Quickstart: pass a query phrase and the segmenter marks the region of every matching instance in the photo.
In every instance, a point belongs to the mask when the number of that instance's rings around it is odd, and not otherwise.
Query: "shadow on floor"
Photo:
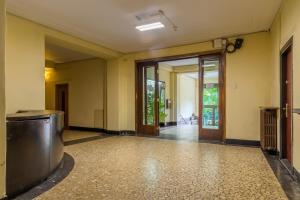
[[[8,198],[8,199],[21,200],[29,200],[33,199],[52,188],[60,182],[69,175],[69,173],[73,170],[75,162],[72,156],[64,152],[64,156],[61,164],[57,170],[49,177],[43,182],[24,193],[16,197],[12,198]]]

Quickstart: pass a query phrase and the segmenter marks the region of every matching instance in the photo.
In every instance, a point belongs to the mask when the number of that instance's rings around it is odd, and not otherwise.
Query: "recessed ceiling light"
[[[165,27],[164,24],[163,24],[160,22],[154,22],[156,23],[152,23],[139,26],[136,26],[136,30],[137,29],[140,31],[145,31],[150,30],[163,28]]]

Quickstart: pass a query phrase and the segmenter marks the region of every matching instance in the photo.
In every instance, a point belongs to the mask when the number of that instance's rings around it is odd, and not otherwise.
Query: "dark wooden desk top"
[[[7,114],[6,116],[6,120],[9,121],[29,120],[35,119],[48,118],[52,115],[57,113],[62,114],[64,113],[61,111],[43,110],[30,110],[28,111],[20,111],[16,113],[12,114]]]

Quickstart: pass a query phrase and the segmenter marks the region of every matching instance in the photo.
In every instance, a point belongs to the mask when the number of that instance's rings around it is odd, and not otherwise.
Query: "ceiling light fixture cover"
[[[165,27],[164,24],[163,24],[160,22],[157,22],[153,23],[143,25],[137,26],[136,25],[136,29],[138,29],[140,31],[146,31],[150,30],[163,28]]]

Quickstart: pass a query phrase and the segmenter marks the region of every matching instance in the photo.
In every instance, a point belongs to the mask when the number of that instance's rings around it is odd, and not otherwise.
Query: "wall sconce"
[[[51,77],[51,73],[52,73],[54,69],[52,68],[47,68],[46,66],[44,74],[45,81],[49,81]]]

